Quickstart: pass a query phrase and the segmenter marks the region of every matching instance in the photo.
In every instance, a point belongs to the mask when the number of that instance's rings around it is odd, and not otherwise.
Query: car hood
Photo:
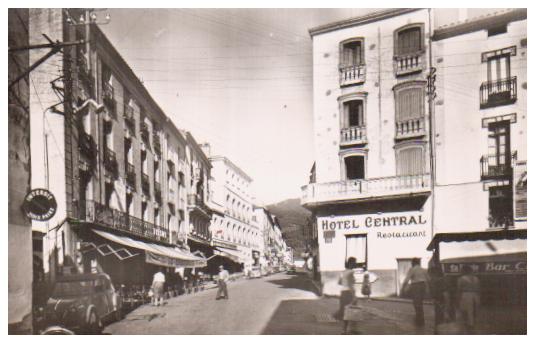
[[[87,297],[77,297],[75,298],[51,298],[48,300],[46,308],[47,312],[54,312],[59,313],[63,312],[74,306],[86,303]]]

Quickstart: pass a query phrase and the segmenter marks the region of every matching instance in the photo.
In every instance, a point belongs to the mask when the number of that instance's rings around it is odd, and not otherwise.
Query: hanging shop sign
[[[51,192],[46,189],[34,189],[29,192],[26,196],[23,203],[22,207],[27,217],[33,220],[42,221],[46,221],[50,219],[55,215],[57,208],[57,203],[54,196]]]

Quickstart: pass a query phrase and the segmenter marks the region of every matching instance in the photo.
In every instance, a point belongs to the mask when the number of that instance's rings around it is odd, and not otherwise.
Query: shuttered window
[[[342,51],[342,65],[347,66],[356,66],[364,64],[363,47],[362,41],[356,41],[350,42],[343,44]]]
[[[397,44],[396,55],[402,55],[420,52],[422,49],[422,33],[420,27],[413,27],[398,32],[397,37]]]
[[[402,89],[397,92],[396,97],[396,117],[397,121],[404,121],[404,120],[420,118],[424,116],[425,92],[424,87],[412,87],[410,88]]]
[[[359,126],[357,127],[364,126],[363,105],[363,100],[351,100],[353,101],[348,101],[344,103],[344,128]]]
[[[425,173],[424,156],[422,147],[411,147],[399,150],[397,154],[397,175],[401,176],[412,175],[420,175]]]

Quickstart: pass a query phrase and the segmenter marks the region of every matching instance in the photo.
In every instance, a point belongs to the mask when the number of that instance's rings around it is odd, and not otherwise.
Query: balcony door
[[[346,171],[346,180],[357,180],[365,178],[365,156],[357,155],[355,156],[349,156],[344,158],[345,167]]]
[[[364,64],[363,49],[363,40],[356,40],[343,44],[342,51],[342,59],[341,64],[344,66],[358,66]]]
[[[348,101],[344,103],[344,120],[343,127],[345,128],[356,127],[360,127],[364,126],[363,101],[361,100],[351,100],[353,101]]]
[[[510,135],[510,125],[508,120],[500,122],[489,124],[488,144],[489,154],[488,158],[489,166],[489,174],[494,175],[503,175],[503,173],[508,171],[511,165]]]
[[[397,150],[396,160],[397,174],[398,176],[421,175],[425,173],[425,167],[424,148],[421,146],[411,146],[405,147]]]
[[[499,80],[508,79],[511,77],[510,72],[510,54],[500,55],[495,57],[489,58],[487,62],[487,75],[488,81],[495,81]]]

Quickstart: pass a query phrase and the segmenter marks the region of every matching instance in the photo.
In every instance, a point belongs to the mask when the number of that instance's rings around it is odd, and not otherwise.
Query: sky
[[[300,187],[308,183],[309,171],[313,163],[312,80],[312,43],[307,29],[323,24],[364,14],[372,10],[364,9],[110,9],[111,22],[101,27],[115,47],[142,81],[158,104],[174,122],[177,127],[191,131],[199,143],[206,142],[211,144],[212,154],[226,156],[253,178],[252,192],[259,204],[268,204],[300,196]]]
[[[215,9],[178,8],[174,9],[110,9],[111,22],[100,27],[144,84],[158,104],[174,122],[177,127],[191,132],[199,143],[210,142],[213,155],[225,155],[253,179],[252,192],[257,204],[265,205],[291,198],[300,197],[300,187],[308,183],[309,172],[314,161],[312,107],[312,42],[307,29],[332,22],[358,16],[378,10],[361,8],[313,9],[235,9],[231,8]],[[438,26],[454,22],[458,9],[441,9],[434,23]],[[468,9],[466,15],[471,17],[491,12],[497,9]]]

